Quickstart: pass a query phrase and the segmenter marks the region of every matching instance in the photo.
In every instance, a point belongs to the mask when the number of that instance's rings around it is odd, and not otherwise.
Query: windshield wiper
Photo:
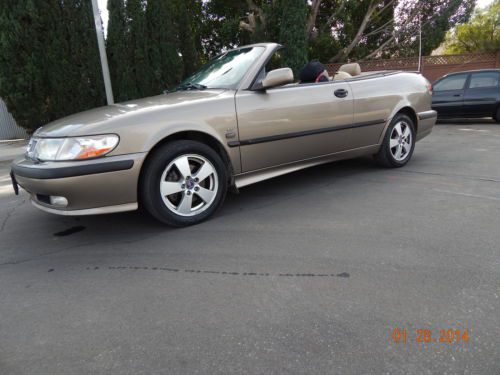
[[[204,90],[208,87],[206,86],[201,84],[189,82],[187,82],[177,86],[176,90]]]

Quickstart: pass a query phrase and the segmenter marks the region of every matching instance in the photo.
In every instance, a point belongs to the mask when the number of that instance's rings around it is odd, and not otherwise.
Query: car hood
[[[52,122],[38,129],[34,135],[38,137],[64,137],[78,135],[89,135],[96,134],[102,131],[103,125],[113,124],[117,121],[126,117],[146,114],[151,112],[179,107],[198,103],[216,98],[226,91],[221,89],[209,89],[201,91],[179,91],[147,98],[139,99],[97,108],[78,113]]]

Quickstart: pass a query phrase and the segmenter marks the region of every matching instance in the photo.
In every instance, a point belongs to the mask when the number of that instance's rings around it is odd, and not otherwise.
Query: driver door
[[[353,120],[353,98],[349,84],[345,82],[327,82],[308,84],[292,84],[263,91],[252,91],[246,90],[237,92],[235,99],[238,123],[240,152],[243,172],[247,172],[303,160],[346,150],[351,127]],[[340,98],[333,94],[338,90],[347,90],[347,96]]]

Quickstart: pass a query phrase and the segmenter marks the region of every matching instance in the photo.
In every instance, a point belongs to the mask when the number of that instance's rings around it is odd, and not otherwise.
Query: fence
[[[449,73],[467,70],[495,68],[500,68],[500,51],[495,52],[454,55],[428,56],[422,57],[421,72],[429,81],[433,82],[440,77]],[[369,60],[360,62],[362,72],[363,71],[396,70],[418,71],[418,57],[413,58],[388,59],[374,60]],[[334,74],[343,63],[336,63],[334,64],[325,64],[328,70],[330,75]]]
[[[5,140],[27,138],[28,135],[25,130],[17,125],[11,114],[8,111],[6,106],[4,102],[0,98],[0,140]]]

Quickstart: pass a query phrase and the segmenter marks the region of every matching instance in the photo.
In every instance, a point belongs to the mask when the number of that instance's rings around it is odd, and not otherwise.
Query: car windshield
[[[218,56],[203,66],[200,70],[184,80],[175,90],[200,90],[208,88],[235,88],[242,79],[250,67],[255,61],[264,51],[264,47],[250,47],[229,51]]]

